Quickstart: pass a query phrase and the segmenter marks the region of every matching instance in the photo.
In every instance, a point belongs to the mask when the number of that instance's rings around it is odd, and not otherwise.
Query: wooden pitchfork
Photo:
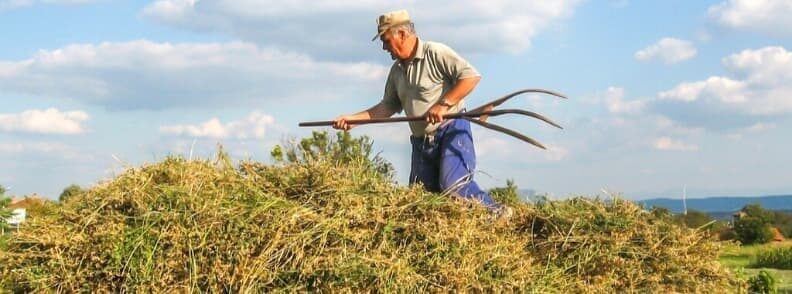
[[[529,137],[507,128],[501,126],[486,122],[488,118],[505,114],[516,114],[528,116],[542,121],[560,129],[564,128],[548,118],[534,112],[517,109],[510,109],[494,110],[495,107],[518,95],[526,93],[542,93],[565,99],[568,98],[561,94],[547,90],[539,89],[524,89],[509,94],[482,105],[469,111],[464,112],[447,114],[443,115],[443,119],[464,119],[483,127],[504,133],[546,150],[546,147],[539,142]],[[364,124],[385,123],[415,121],[426,121],[426,115],[421,116],[405,117],[379,118],[354,120],[347,120],[347,124],[358,125]],[[311,122],[304,122],[298,123],[300,127],[332,126],[335,121],[315,121]]]

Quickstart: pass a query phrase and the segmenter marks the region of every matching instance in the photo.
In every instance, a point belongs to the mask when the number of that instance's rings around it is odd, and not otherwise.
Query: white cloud
[[[300,97],[322,98],[350,96],[363,90],[380,88],[387,69],[379,65],[367,63],[320,62],[303,55],[241,42],[196,44],[192,43],[158,43],[142,40],[121,43],[83,44],[70,45],[60,49],[39,52],[30,59],[12,62],[0,62],[0,91],[52,97],[62,97],[114,109],[162,109],[175,107],[224,106],[236,103],[248,105],[274,99],[286,99]]]
[[[735,113],[752,116],[771,115],[779,115],[792,113],[792,57],[792,53],[781,47],[767,47],[759,49],[743,51],[724,58],[723,63],[726,68],[733,73],[736,78],[714,76],[701,81],[681,83],[672,89],[658,93],[659,100],[680,101],[687,103],[698,103],[722,110],[724,114]]]
[[[695,135],[700,135],[704,133],[704,128],[698,127],[688,127],[682,126],[670,119],[662,115],[655,115],[652,120],[655,128],[659,131],[665,133],[688,136]]]
[[[650,61],[658,59],[662,60],[667,64],[671,64],[681,62],[689,59],[693,57],[697,54],[697,50],[690,41],[683,40],[672,38],[663,38],[656,43],[635,53],[635,58],[640,61]]]
[[[93,156],[80,151],[71,146],[62,143],[44,142],[20,142],[8,143],[4,142],[0,144],[0,157],[7,156],[19,159],[20,154],[39,156],[53,156],[60,157],[67,160],[82,160],[87,161],[94,160]]]
[[[0,10],[17,8],[35,5],[38,4],[50,4],[69,5],[73,5],[84,4],[101,1],[102,0],[0,0]]]
[[[547,148],[544,153],[544,158],[549,161],[560,161],[566,159],[569,154],[569,150],[563,146],[551,144],[546,145]]]
[[[610,113],[636,114],[642,112],[645,104],[645,102],[640,100],[628,101],[624,101],[624,89],[619,87],[609,87],[606,91],[604,97],[604,101]]]
[[[213,118],[201,124],[193,125],[178,125],[164,126],[160,127],[160,133],[181,136],[201,138],[220,139],[227,139],[229,138],[242,140],[251,139],[259,139],[264,138],[269,128],[274,125],[274,119],[272,116],[263,114],[259,112],[252,112],[247,118],[240,120],[223,123],[217,118]]]
[[[11,132],[41,133],[44,134],[67,134],[67,135],[83,133],[85,130],[82,123],[90,118],[84,111],[75,111],[63,112],[54,108],[49,108],[44,110],[28,110],[18,114],[0,114],[0,131]]]
[[[750,126],[738,129],[732,133],[727,135],[728,138],[736,140],[741,139],[747,135],[760,133],[776,128],[776,124],[770,123],[766,123],[758,122]]]
[[[744,94],[747,85],[743,82],[723,77],[711,77],[706,80],[702,81],[682,83],[670,90],[661,92],[658,95],[660,99],[675,100],[689,102],[695,101],[704,96],[713,97],[725,103],[731,103],[744,102],[746,98]]]
[[[364,135],[369,137],[376,143],[383,143],[391,145],[394,144],[410,144],[409,138],[411,134],[407,124],[379,124],[375,125],[363,125],[355,127],[352,131],[353,135],[357,136]]]
[[[699,150],[697,145],[683,143],[683,142],[675,140],[669,137],[661,137],[654,140],[653,145],[654,149],[669,151],[695,151]]]
[[[379,51],[379,44],[371,45],[369,41],[376,31],[375,22],[377,15],[388,11],[405,8],[409,11],[419,33],[424,37],[439,38],[464,52],[496,53],[501,52],[519,52],[529,47],[532,37],[556,21],[570,15],[581,0],[543,1],[507,0],[482,2],[473,0],[453,1],[328,1],[285,1],[221,0],[209,2],[201,2],[193,0],[159,0],[145,7],[142,14],[146,17],[168,24],[192,30],[224,32],[245,40],[305,51],[314,56],[342,55],[350,58],[367,57]]]
[[[792,18],[788,17],[792,14],[792,3],[788,0],[730,0],[711,6],[708,11],[710,16],[722,25],[732,28],[771,33],[772,34],[792,34]]]

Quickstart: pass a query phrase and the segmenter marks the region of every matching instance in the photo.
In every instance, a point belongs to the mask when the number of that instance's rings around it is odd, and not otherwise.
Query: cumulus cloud
[[[175,107],[220,106],[238,103],[249,105],[268,100],[301,97],[341,97],[380,87],[387,70],[384,66],[368,63],[320,62],[304,55],[242,42],[218,43],[160,43],[141,40],[119,43],[77,44],[50,51],[42,50],[30,59],[8,62],[0,61],[0,91],[52,97],[63,97],[116,110],[139,109],[162,109]]]
[[[516,52],[526,49],[534,36],[554,22],[570,15],[581,0],[542,1],[506,0],[484,2],[471,0],[457,1],[321,1],[226,0],[210,1],[182,0],[157,0],[143,10],[142,15],[159,22],[197,31],[216,31],[230,34],[247,41],[275,45],[307,52],[313,56],[325,57],[329,56],[353,58],[368,57],[377,52],[380,44],[370,44],[369,39],[376,33],[375,19],[380,13],[403,8],[409,10],[419,32],[423,37],[438,38],[454,45],[458,50],[483,53]]]
[[[610,113],[627,114],[636,114],[641,113],[644,107],[645,102],[640,100],[626,101],[624,99],[624,89],[619,87],[609,87],[604,95],[604,101],[607,108]]]
[[[75,5],[101,1],[102,0],[0,0],[0,11],[7,9],[19,8],[39,4],[50,4],[71,5]]]
[[[82,124],[89,118],[88,114],[82,111],[72,111],[64,112],[54,108],[50,108],[43,110],[34,109],[15,114],[0,114],[0,131],[9,132],[52,134],[63,134],[70,135],[83,133],[85,130]]]
[[[765,47],[765,48],[745,50],[722,59],[723,66],[730,72],[732,76],[713,76],[700,81],[684,82],[668,90],[659,92],[652,109],[673,119],[684,123],[712,128],[733,129],[746,127],[756,123],[761,119],[769,119],[792,114],[792,75],[792,53],[781,47]]]
[[[274,123],[274,117],[258,112],[252,112],[247,118],[240,120],[223,123],[217,118],[213,118],[203,123],[195,125],[173,125],[160,127],[160,132],[164,134],[199,138],[220,139],[237,139],[241,140],[252,139],[260,139],[264,137],[268,130]]]
[[[792,18],[788,17],[792,14],[792,2],[785,0],[728,0],[712,6],[708,10],[710,17],[714,18],[720,24],[731,28],[775,34],[783,34],[788,35],[792,34]]]
[[[655,139],[653,143],[653,147],[658,150],[671,151],[698,151],[698,145],[689,144],[673,139],[669,137],[660,137]]]
[[[745,82],[733,80],[725,77],[719,77],[715,76],[703,81],[681,83],[673,89],[661,92],[658,95],[660,99],[675,100],[689,102],[695,101],[705,97],[711,97],[725,103],[734,103],[743,102],[747,99],[744,94],[746,87]]]
[[[663,38],[656,43],[645,48],[635,53],[635,58],[640,61],[650,61],[659,59],[663,61],[667,64],[671,64],[681,62],[689,59],[693,57],[697,54],[697,50],[690,41],[683,40],[672,38]]]
[[[54,157],[69,160],[90,161],[95,160],[95,157],[69,145],[53,142],[15,142],[11,143],[7,142],[2,142],[0,145],[0,158],[6,157],[18,160],[21,154],[29,159],[32,156],[50,158]]]

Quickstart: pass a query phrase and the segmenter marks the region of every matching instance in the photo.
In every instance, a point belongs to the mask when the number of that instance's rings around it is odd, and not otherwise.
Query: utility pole
[[[686,197],[686,186],[687,185],[683,186],[682,200],[683,206],[683,215],[685,215],[687,214]]]

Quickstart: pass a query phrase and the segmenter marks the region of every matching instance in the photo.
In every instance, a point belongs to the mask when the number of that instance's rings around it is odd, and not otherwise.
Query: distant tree
[[[737,236],[738,240],[744,244],[762,244],[771,241],[773,237],[773,228],[772,224],[774,220],[774,214],[770,211],[764,209],[758,203],[745,206],[741,211],[745,214],[734,222],[734,230]]]
[[[5,189],[4,187],[0,186],[0,229],[4,230],[7,226],[7,222],[8,218],[12,215],[12,211],[6,207],[10,204],[11,199],[6,197],[4,194],[6,190]]]
[[[498,187],[490,189],[489,193],[496,202],[503,204],[509,205],[513,205],[519,203],[520,199],[519,195],[518,188],[514,183],[514,181],[510,179],[511,180],[507,180],[507,185],[504,187]]]
[[[348,132],[338,131],[334,139],[325,131],[314,131],[311,137],[302,139],[298,144],[292,144],[276,145],[271,151],[271,156],[275,162],[290,163],[302,163],[314,161],[329,161],[335,164],[344,165],[353,162],[362,163],[366,168],[375,172],[390,180],[393,180],[395,170],[390,162],[381,157],[377,154],[373,154],[373,141],[367,136],[354,137]]]
[[[774,211],[774,220],[773,225],[779,228],[782,234],[786,237],[792,237],[792,213],[788,212],[780,211]]]
[[[68,199],[78,194],[83,192],[82,188],[78,185],[74,184],[71,185],[65,188],[59,196],[59,200],[60,202],[64,202]]]
[[[679,214],[677,217],[678,221],[690,228],[696,229],[709,224],[708,229],[712,227],[714,223],[713,219],[708,213],[701,211],[691,209],[685,214]]]
[[[649,212],[656,218],[663,219],[669,219],[673,217],[673,214],[667,207],[653,206]]]

